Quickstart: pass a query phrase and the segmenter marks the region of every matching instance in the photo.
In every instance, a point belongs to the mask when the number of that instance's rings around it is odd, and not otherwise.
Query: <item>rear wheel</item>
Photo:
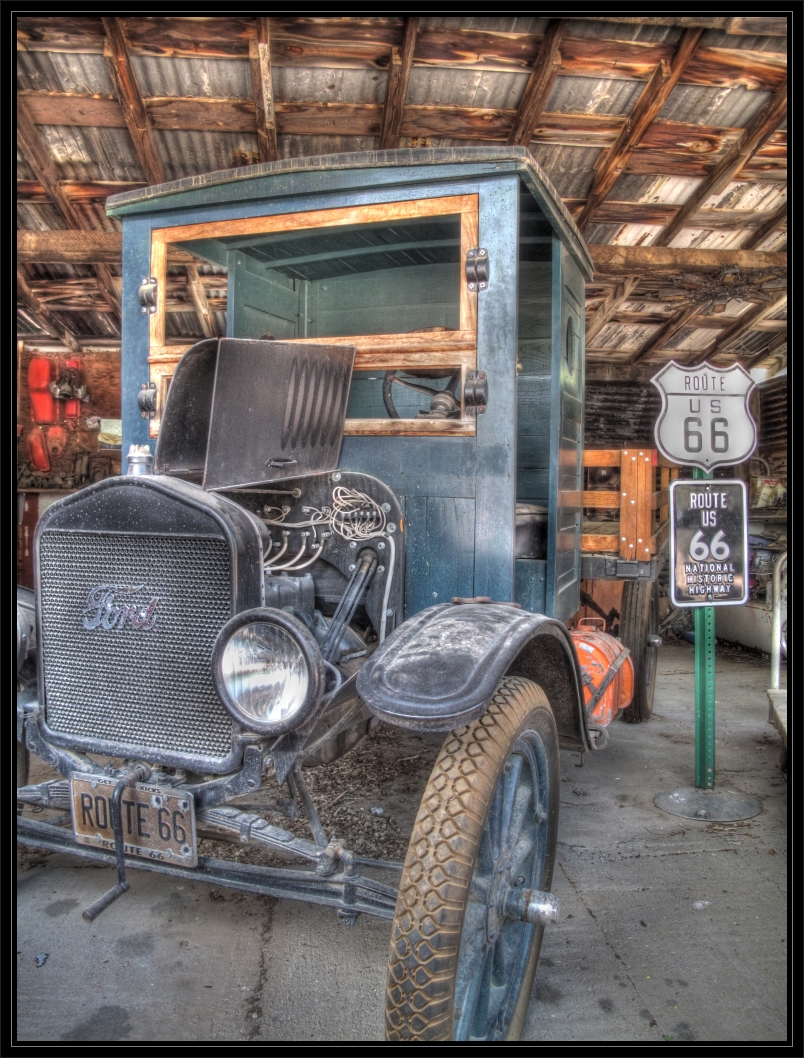
[[[527,890],[549,891],[554,864],[558,818],[558,743],[553,715],[541,688],[522,678],[502,680],[485,714],[474,723],[449,734],[429,779],[410,841],[393,924],[386,998],[386,1039],[390,1041],[517,1040],[522,1032],[545,925],[525,922],[511,909]]]
[[[634,696],[631,706],[624,710],[622,720],[633,723],[646,723],[652,714],[658,658],[658,648],[657,644],[659,629],[658,594],[658,582],[631,580],[624,583],[623,588],[619,634],[620,639],[630,652],[634,667]]]

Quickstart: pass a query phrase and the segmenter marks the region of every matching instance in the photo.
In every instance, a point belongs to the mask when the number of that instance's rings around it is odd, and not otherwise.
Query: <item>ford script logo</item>
[[[158,598],[153,597],[148,601],[136,600],[132,597],[145,590],[145,586],[133,587],[117,585],[102,584],[90,590],[82,617],[83,628],[89,630],[100,628],[108,630],[124,628],[127,621],[130,628],[138,630],[148,630],[154,627],[156,619],[156,609]]]

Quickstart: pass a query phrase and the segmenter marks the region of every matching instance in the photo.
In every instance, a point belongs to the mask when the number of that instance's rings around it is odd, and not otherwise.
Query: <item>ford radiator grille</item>
[[[83,741],[96,738],[115,745],[222,759],[232,750],[232,721],[214,691],[210,661],[215,637],[231,615],[231,563],[228,545],[223,539],[108,533],[44,531],[39,542],[42,643],[46,724],[52,731]]]

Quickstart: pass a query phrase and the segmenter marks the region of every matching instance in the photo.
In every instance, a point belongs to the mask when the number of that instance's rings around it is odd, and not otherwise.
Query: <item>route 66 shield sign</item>
[[[719,465],[732,465],[742,462],[750,456],[756,445],[756,426],[748,407],[748,397],[755,384],[742,365],[734,364],[727,368],[713,367],[706,363],[687,368],[671,360],[651,380],[662,395],[662,410],[655,428],[656,444],[663,455],[671,461],[686,466],[696,466],[708,472]]]

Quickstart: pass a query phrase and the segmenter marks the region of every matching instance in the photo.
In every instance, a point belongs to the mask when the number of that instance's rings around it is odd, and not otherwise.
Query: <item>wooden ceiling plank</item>
[[[674,218],[659,234],[652,245],[659,247],[668,245],[682,228],[689,226],[692,215],[705,204],[709,198],[723,190],[736,176],[762,143],[770,137],[787,115],[787,84],[786,80],[746,129],[738,141],[679,209]]]
[[[786,222],[788,209],[786,200],[785,203],[754,232],[741,247],[741,249],[752,250],[757,247],[776,231]]]
[[[52,337],[59,339],[72,351],[78,351],[80,347],[75,334],[60,322],[46,305],[42,303],[30,287],[27,278],[18,267],[16,275],[17,287],[17,297],[29,311],[35,315]]]
[[[387,79],[386,94],[380,133],[380,149],[398,149],[408,87],[413,61],[419,24],[419,16],[408,16],[405,20],[401,46],[391,48]]]
[[[249,41],[249,54],[255,109],[255,121],[261,162],[275,161],[279,158],[270,50],[270,18],[262,16],[256,16],[256,38]]]
[[[640,277],[634,276],[628,276],[622,284],[618,284],[615,289],[595,311],[586,325],[586,343],[590,348],[594,339],[622,304],[627,301],[638,283]]]
[[[149,183],[156,184],[165,182],[166,178],[151,124],[133,69],[121,19],[115,16],[103,16],[102,20],[106,36],[104,51],[108,70],[117,95],[123,117],[132,139],[136,152]]]
[[[533,137],[534,131],[554,85],[561,63],[560,46],[566,32],[566,22],[561,19],[551,19],[548,23],[546,30],[511,128],[507,141],[508,145],[529,145]]]
[[[622,128],[614,144],[602,159],[596,170],[588,200],[576,223],[582,232],[597,208],[612,189],[632,152],[638,145],[666,102],[673,89],[678,83],[704,32],[701,28],[685,29],[671,62],[664,60],[660,61]]]

